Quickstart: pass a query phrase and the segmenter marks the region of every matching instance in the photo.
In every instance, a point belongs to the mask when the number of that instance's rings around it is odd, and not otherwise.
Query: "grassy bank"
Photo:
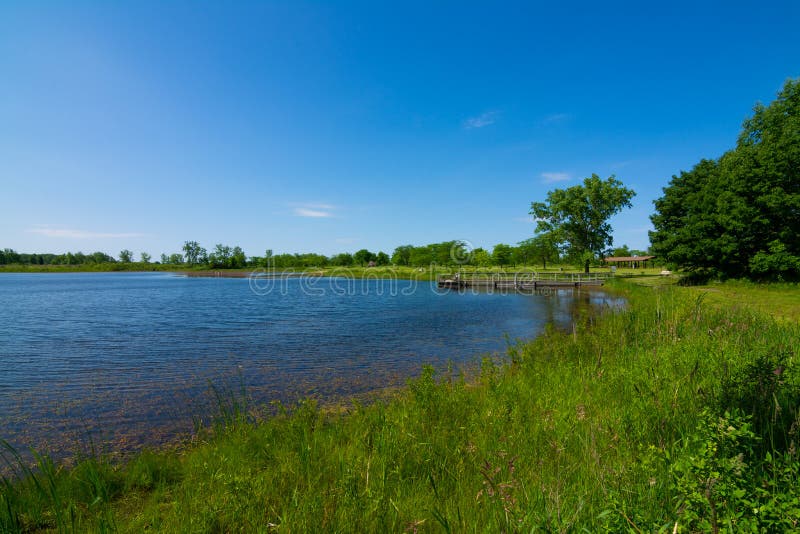
[[[263,421],[237,401],[222,399],[218,425],[199,435],[197,443],[180,451],[143,453],[121,466],[90,455],[68,470],[40,458],[37,472],[20,470],[21,479],[0,482],[0,531],[32,531],[56,528],[64,531],[277,532],[380,531],[407,532],[590,531],[620,532],[746,530],[781,532],[798,528],[800,471],[797,446],[800,403],[800,329],[796,321],[781,321],[744,307],[719,306],[693,288],[641,287],[617,282],[630,300],[628,310],[588,320],[570,333],[551,331],[530,343],[512,349],[507,363],[485,362],[477,377],[436,376],[430,370],[385,401],[333,411],[307,404]],[[16,466],[11,450],[3,456]]]
[[[731,308],[750,308],[771,315],[779,320],[796,322],[800,321],[800,291],[796,284],[760,284],[743,281],[733,281],[722,283],[714,283],[696,288],[706,294],[705,298],[710,302]]]

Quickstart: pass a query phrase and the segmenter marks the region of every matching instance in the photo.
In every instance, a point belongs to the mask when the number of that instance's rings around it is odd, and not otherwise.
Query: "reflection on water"
[[[368,280],[316,279],[310,291],[308,280],[282,279],[273,291],[254,291],[247,279],[189,278],[160,273],[76,273],[72,274],[2,274],[0,282],[0,436],[19,446],[44,446],[57,452],[74,438],[80,442],[111,443],[116,450],[159,443],[191,429],[192,418],[203,411],[210,383],[244,388],[256,403],[287,402],[309,394],[324,399],[367,392],[402,383],[426,362],[442,368],[450,361],[467,366],[483,354],[503,352],[507,340],[534,338],[548,322],[569,329],[575,317],[592,315],[600,307],[618,307],[621,301],[601,291],[562,290],[531,294],[446,293],[427,282]]]

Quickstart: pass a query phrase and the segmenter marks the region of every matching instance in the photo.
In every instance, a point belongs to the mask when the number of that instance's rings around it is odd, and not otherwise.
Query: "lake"
[[[598,307],[619,307],[620,300],[601,291],[562,290],[527,294],[456,293],[437,289],[433,283],[402,280],[352,280],[337,278],[240,279],[228,278],[190,278],[169,273],[52,273],[44,274],[0,274],[0,437],[19,447],[44,447],[56,454],[68,452],[77,443],[106,444],[117,451],[159,444],[191,430],[193,420],[208,412],[211,386],[222,392],[246,391],[255,403],[288,402],[307,396],[330,400],[402,384],[426,363],[440,368],[471,365],[487,354],[502,354],[510,341],[534,338],[549,323],[570,329],[575,313],[590,313]]]

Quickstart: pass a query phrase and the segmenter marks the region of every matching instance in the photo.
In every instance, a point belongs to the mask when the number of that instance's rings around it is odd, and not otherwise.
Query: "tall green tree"
[[[534,262],[541,262],[543,270],[547,268],[547,263],[557,261],[559,257],[558,245],[556,236],[551,233],[542,233],[517,244],[518,255],[524,259],[523,263]]]
[[[512,260],[513,248],[509,245],[500,243],[494,246],[492,254],[492,259],[494,264],[501,266],[505,266],[510,264]]]
[[[123,263],[131,263],[133,260],[133,252],[127,249],[123,249],[119,254],[120,261]],[[70,265],[74,262],[74,257],[71,253],[67,253],[67,264]]]
[[[20,262],[20,254],[14,250],[9,248],[0,251],[0,264],[11,264]]]
[[[354,261],[353,255],[349,253],[340,253],[333,256],[330,260],[330,264],[334,266],[341,267],[349,266],[353,265]]]
[[[406,266],[410,265],[411,252],[414,247],[411,245],[404,245],[396,248],[393,253],[391,258],[391,262],[396,265],[402,266]]]
[[[603,256],[613,243],[612,230],[609,219],[624,208],[630,208],[635,192],[627,188],[612,175],[604,181],[596,173],[591,176],[584,179],[583,183],[566,189],[557,189],[549,192],[545,202],[532,202],[530,212],[537,221],[537,232],[551,234],[566,251],[570,257],[580,261],[588,274],[591,259]]]
[[[426,246],[412,247],[409,253],[409,265],[416,267],[426,267],[435,262],[435,258],[434,251],[431,245]]]
[[[206,250],[195,241],[186,241],[183,246],[182,249],[184,253],[185,262],[191,265],[195,265],[201,263],[205,263],[207,255]]]
[[[376,260],[376,255],[368,250],[366,249],[361,249],[354,253],[353,257],[355,262],[360,265],[365,266],[370,262]]]
[[[230,257],[229,266],[232,268],[244,268],[247,264],[247,257],[245,253],[242,248],[238,246],[234,246]]]
[[[492,261],[491,255],[483,248],[480,247],[473,250],[471,260],[471,264],[476,266],[485,267],[491,265]]]
[[[655,201],[656,212],[651,218],[655,229],[650,235],[653,252],[672,265],[703,276],[795,279],[800,278],[800,80],[788,80],[770,106],[756,105],[752,117],[745,120],[735,148],[725,153],[717,160],[702,160],[689,171],[673,176],[662,197]]]
[[[143,252],[140,254],[140,258],[142,263],[149,263],[151,260],[151,256],[149,253]]]
[[[232,255],[232,251],[231,247],[223,244],[216,244],[214,249],[208,256],[209,265],[213,268],[230,268],[230,260]]]

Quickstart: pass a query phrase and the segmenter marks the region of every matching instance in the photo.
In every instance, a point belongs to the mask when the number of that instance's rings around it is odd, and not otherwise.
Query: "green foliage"
[[[778,240],[774,240],[768,244],[766,251],[760,250],[754,254],[749,263],[749,267],[751,272],[754,277],[761,278],[771,277],[781,281],[786,278],[795,278],[800,271],[800,255],[793,254],[788,251],[786,244]]]
[[[335,255],[331,258],[329,263],[333,266],[342,267],[351,266],[355,264],[355,261],[352,254],[348,253],[340,253]]]
[[[473,251],[472,258],[472,265],[480,267],[487,267],[492,264],[492,257],[489,252],[482,248],[477,248]]]
[[[232,247],[221,244],[217,244],[212,252],[208,256],[207,260],[209,267],[214,268],[233,269],[242,268],[247,265],[247,259],[245,254],[239,246]]]
[[[531,262],[541,262],[543,270],[547,268],[547,262],[553,263],[559,259],[558,241],[554,233],[541,233],[534,237],[520,242],[518,247],[515,250],[515,263],[528,264]]]
[[[182,248],[185,261],[191,266],[200,263],[205,263],[207,259],[207,253],[205,249],[199,245],[199,243],[195,241],[186,241]]]
[[[411,252],[414,247],[411,245],[404,245],[396,248],[391,257],[391,262],[396,265],[401,266],[410,266]]]
[[[723,380],[718,401],[719,411],[730,410],[745,414],[757,435],[763,440],[763,445],[757,450],[763,454],[774,452],[785,452],[800,447],[800,385],[795,380],[799,373],[790,366],[796,365],[788,352],[779,352],[758,355]]]
[[[627,188],[613,176],[602,181],[595,173],[583,180],[583,184],[563,189],[556,189],[548,193],[546,202],[532,202],[530,212],[537,221],[537,231],[548,235],[564,248],[570,257],[580,259],[587,272],[591,258],[602,257],[613,243],[609,219],[626,207],[630,208],[635,192]]]
[[[675,521],[684,531],[727,532],[782,532],[795,531],[800,525],[800,495],[796,490],[800,481],[800,463],[796,454],[768,452],[759,456],[762,438],[751,426],[749,418],[736,411],[719,415],[704,410],[694,432],[681,441],[672,454],[666,454],[664,461],[669,473],[669,487],[674,495]]]
[[[647,251],[636,249],[629,249],[628,245],[623,245],[623,246],[615,248],[611,251],[610,255],[614,257],[628,257],[649,255]]]
[[[543,234],[531,240],[524,241],[517,246],[501,245],[497,255],[493,256],[482,249],[470,250],[468,243],[458,240],[447,241],[420,246],[407,245],[396,248],[391,257],[384,252],[374,253],[364,248],[353,254],[345,252],[328,257],[317,253],[291,253],[275,254],[268,248],[263,257],[248,257],[240,247],[217,244],[210,253],[195,241],[186,241],[181,250],[185,253],[161,254],[156,268],[150,264],[152,257],[147,253],[142,253],[141,262],[133,263],[133,253],[127,250],[123,251],[124,265],[108,265],[118,263],[114,258],[100,251],[87,256],[81,252],[58,255],[18,253],[10,249],[0,250],[0,265],[11,265],[20,266],[9,270],[36,270],[20,268],[24,266],[43,265],[77,266],[71,270],[94,271],[129,270],[149,270],[166,266],[174,267],[185,265],[191,268],[230,269],[241,269],[249,267],[284,270],[297,269],[321,269],[327,267],[364,267],[373,261],[377,267],[389,266],[427,268],[432,265],[445,266],[492,266],[529,265],[534,262],[542,262],[544,268],[551,262],[558,260],[558,250],[550,236]],[[42,269],[42,271],[54,271],[62,269]]]
[[[123,249],[119,254],[119,258],[120,262],[125,263],[131,263],[133,260],[133,252],[127,249]],[[68,261],[67,264],[72,264],[72,261]]]
[[[434,243],[422,246],[405,245],[396,248],[391,258],[392,263],[399,266],[428,267],[433,264],[442,265],[463,265],[469,262],[470,254],[466,247],[466,243],[458,240],[452,240],[439,243]]]
[[[656,212],[651,218],[656,229],[650,235],[654,252],[672,264],[701,275],[723,277],[748,277],[756,279],[797,279],[800,275],[800,80],[788,80],[774,102],[767,106],[757,105],[751,118],[745,120],[736,147],[717,160],[702,160],[692,170],[673,177],[663,196],[655,202]]]
[[[324,255],[312,253],[302,253],[290,254],[281,254],[273,255],[268,258],[263,259],[263,266],[269,268],[282,269],[303,268],[319,268],[324,267],[330,263],[329,259]]]
[[[376,257],[375,254],[366,249],[361,249],[353,254],[353,258],[356,264],[363,266],[366,266],[370,262],[375,261]]]
[[[512,260],[513,248],[506,244],[501,243],[494,246],[492,253],[492,260],[494,264],[501,266],[509,265]]]
[[[21,263],[20,256],[17,252],[12,249],[6,248],[0,251],[0,264],[8,264]]]

